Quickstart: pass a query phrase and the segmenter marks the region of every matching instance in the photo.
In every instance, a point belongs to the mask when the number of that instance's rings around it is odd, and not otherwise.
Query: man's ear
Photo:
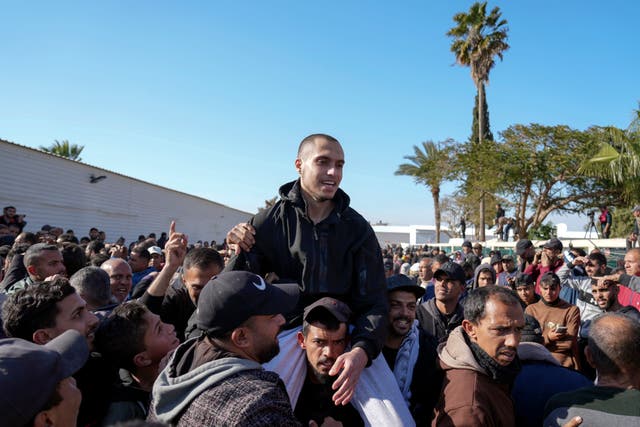
[[[38,329],[32,334],[32,338],[33,342],[39,345],[44,345],[46,344],[54,338],[50,333],[48,329]]]
[[[36,266],[34,265],[30,265],[26,267],[28,274],[32,276],[37,276]]]
[[[146,367],[152,364],[152,360],[147,355],[146,351],[144,351],[139,353],[134,356],[133,361],[136,367],[140,367],[141,368]]]
[[[299,174],[301,173],[302,159],[298,158],[296,158],[295,162],[295,166],[296,170]]]
[[[35,417],[33,423],[33,427],[48,427],[54,425],[54,421],[51,417],[49,413],[49,411],[40,411]]]
[[[239,327],[234,329],[231,335],[231,341],[238,347],[244,349],[249,347],[251,343],[251,339],[249,331],[246,327]]]
[[[477,339],[477,332],[476,325],[471,322],[470,321],[465,319],[464,321],[463,319],[462,325],[463,329],[472,340],[476,341]]]
[[[304,341],[305,339],[304,334],[303,336],[302,332],[298,332],[297,335],[297,340],[298,344],[302,349],[306,349],[306,346]]]
[[[595,366],[589,345],[587,345],[584,350],[585,356],[586,359],[590,366],[594,368],[595,369],[596,368]]]

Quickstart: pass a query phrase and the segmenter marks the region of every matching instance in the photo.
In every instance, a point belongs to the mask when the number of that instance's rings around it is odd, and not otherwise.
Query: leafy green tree
[[[430,189],[434,203],[436,234],[436,242],[440,243],[441,214],[440,203],[440,192],[442,183],[450,179],[453,170],[452,159],[452,149],[454,142],[453,140],[448,140],[437,143],[430,141],[422,142],[422,148],[418,146],[413,146],[414,154],[403,157],[411,163],[400,164],[394,175],[403,175],[413,177],[416,183],[425,185]]]
[[[488,142],[476,147],[468,146],[460,153],[458,162],[467,173],[465,184],[491,190],[501,200],[508,200],[515,209],[516,228],[521,237],[526,237],[529,230],[539,228],[551,212],[568,213],[581,213],[601,204],[614,205],[621,196],[620,188],[607,178],[585,176],[577,172],[580,165],[598,150],[598,141],[592,129],[580,131],[564,126],[547,126],[533,124],[511,126],[500,134],[501,142]]]
[[[73,160],[81,161],[82,159],[79,157],[85,146],[81,146],[74,144],[70,144],[68,140],[59,141],[55,140],[54,144],[48,147],[40,146],[39,149],[43,151],[63,157]]]
[[[528,234],[531,239],[540,240],[547,240],[552,237],[557,236],[557,228],[552,222],[548,222],[545,224],[541,224],[537,226],[530,229]]]

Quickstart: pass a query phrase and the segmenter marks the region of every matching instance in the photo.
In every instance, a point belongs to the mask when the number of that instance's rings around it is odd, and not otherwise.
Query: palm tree
[[[489,74],[495,63],[495,55],[503,60],[503,52],[510,48],[506,41],[508,29],[506,20],[502,19],[500,10],[497,6],[487,16],[486,11],[487,2],[476,2],[470,8],[468,13],[461,12],[456,14],[453,18],[456,23],[455,27],[451,28],[446,34],[454,39],[450,49],[455,54],[457,64],[470,67],[472,78],[477,89],[477,103],[478,143],[482,143],[484,131],[484,115],[483,106],[485,102],[485,84],[489,84]],[[485,241],[484,192],[480,198],[480,240]]]
[[[489,74],[495,63],[495,55],[503,60],[503,52],[509,49],[510,45],[506,42],[508,29],[506,20],[501,18],[501,13],[499,7],[495,7],[487,16],[486,11],[487,2],[476,2],[470,8],[468,13],[461,12],[456,14],[453,18],[456,23],[455,27],[451,28],[446,34],[454,39],[450,49],[455,54],[457,64],[470,67],[471,75],[478,92],[477,108],[478,112],[478,142],[482,142],[484,119],[483,106],[485,102],[485,84],[489,84]]]
[[[613,127],[593,128],[597,138],[601,139],[600,149],[596,154],[581,165],[578,172],[584,175],[610,179],[614,184],[624,186],[625,195],[634,202],[638,200],[637,193],[640,175],[640,106],[634,113],[634,117],[626,130]]]
[[[436,143],[428,141],[422,143],[422,148],[413,145],[414,155],[404,156],[404,158],[412,163],[400,164],[394,175],[403,175],[413,177],[416,183],[423,184],[430,188],[434,203],[436,234],[436,242],[440,243],[441,212],[440,207],[440,188],[443,182],[449,179],[451,175],[452,167],[451,151],[452,140],[448,140],[442,142]]]
[[[55,140],[54,144],[48,147],[40,146],[39,149],[46,152],[73,160],[80,161],[83,160],[79,157],[85,146],[81,146],[74,144],[70,144],[68,140],[59,141]]]

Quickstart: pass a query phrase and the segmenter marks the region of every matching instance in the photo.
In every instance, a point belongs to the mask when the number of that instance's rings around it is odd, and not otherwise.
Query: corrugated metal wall
[[[129,242],[135,240],[139,234],[147,235],[154,231],[159,238],[161,231],[168,231],[170,220],[176,220],[178,230],[187,234],[191,243],[200,240],[216,240],[220,244],[231,227],[250,218],[251,214],[209,201],[87,165],[0,140],[0,208],[9,205],[15,205],[19,214],[26,214],[27,231],[37,231],[45,224],[73,230],[78,237],[87,235],[90,228],[94,226],[106,232],[107,241],[113,242],[121,235]],[[92,174],[96,176],[104,175],[108,178],[93,184],[89,180]]]

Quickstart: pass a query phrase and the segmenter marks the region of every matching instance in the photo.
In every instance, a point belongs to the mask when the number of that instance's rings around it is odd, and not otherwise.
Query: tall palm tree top
[[[473,80],[477,85],[481,83],[488,83],[490,71],[495,64],[494,56],[498,56],[502,60],[504,51],[508,50],[510,46],[506,41],[508,36],[507,20],[503,19],[499,7],[493,8],[489,14],[486,13],[487,2],[476,2],[470,8],[468,13],[461,12],[453,16],[456,25],[446,33],[455,40],[451,43],[451,50],[456,56],[456,62],[460,65],[470,67]]]
[[[73,160],[80,161],[83,160],[79,157],[85,146],[81,146],[74,144],[70,144],[68,140],[64,140],[60,141],[56,140],[55,139],[54,144],[48,147],[40,146],[39,149],[46,152]]]

